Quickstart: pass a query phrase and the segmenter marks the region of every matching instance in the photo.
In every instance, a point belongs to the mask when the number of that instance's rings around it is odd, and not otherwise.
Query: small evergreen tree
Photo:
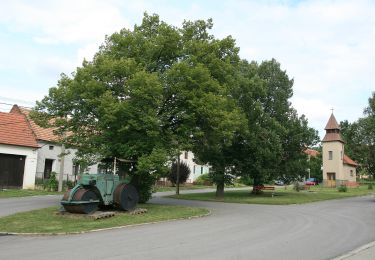
[[[191,172],[189,167],[186,163],[182,162],[180,162],[180,170],[179,183],[185,183]],[[168,179],[175,185],[177,181],[177,164],[178,163],[174,162],[171,167],[171,170],[169,174]]]

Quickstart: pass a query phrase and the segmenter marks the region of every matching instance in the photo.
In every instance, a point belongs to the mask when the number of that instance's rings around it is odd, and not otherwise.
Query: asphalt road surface
[[[212,212],[211,216],[196,219],[175,221],[146,225],[75,235],[53,236],[0,236],[0,259],[157,259],[294,259],[329,259],[343,254],[355,248],[375,240],[375,198],[371,196],[320,202],[301,205],[278,206],[231,204],[176,200],[164,198],[158,196],[152,200],[153,203],[178,204],[209,208]],[[13,206],[0,201],[1,215],[4,210],[4,205]],[[46,206],[50,205],[50,201],[46,199]],[[35,201],[40,198],[34,197]]]

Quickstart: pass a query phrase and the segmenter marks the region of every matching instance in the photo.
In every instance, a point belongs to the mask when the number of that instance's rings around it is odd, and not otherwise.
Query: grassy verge
[[[40,190],[32,190],[14,189],[0,189],[0,199],[2,198],[21,197],[31,196],[40,195],[53,195],[64,194],[62,193],[56,192],[52,192]]]
[[[191,190],[202,189],[211,188],[215,188],[215,186],[197,185],[180,185],[180,190]],[[176,191],[176,187],[170,186],[155,186],[153,191],[156,192]]]
[[[218,200],[215,196],[215,192],[192,194],[184,194],[177,196],[178,195],[169,196],[173,198],[193,200],[214,201],[233,203],[256,204],[284,205],[291,204],[299,204],[320,201],[366,195],[375,194],[375,190],[368,190],[366,186],[361,186],[357,188],[348,188],[348,192],[338,192],[338,190],[334,188],[312,187],[310,190],[297,192],[291,189],[286,190],[283,188],[277,188],[272,198],[272,191],[266,191],[262,194],[258,195],[251,194],[251,187],[247,190],[231,191],[226,191],[224,199]]]
[[[82,215],[62,215],[58,214],[58,207],[53,207],[20,213],[0,218],[0,232],[23,233],[44,233],[48,234],[59,233],[71,233],[121,226],[163,221],[175,219],[183,219],[206,214],[210,211],[202,208],[197,208],[177,206],[145,204],[140,204],[139,207],[148,209],[147,213],[136,215],[132,215],[125,213],[121,213],[109,218],[95,220],[87,218]]]

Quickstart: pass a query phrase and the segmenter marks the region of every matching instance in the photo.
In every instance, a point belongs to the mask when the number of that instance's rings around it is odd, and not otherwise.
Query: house
[[[200,175],[204,174],[209,173],[209,166],[207,165],[203,165],[196,163],[196,161],[194,159],[194,154],[190,151],[183,151],[180,156],[180,161],[185,163],[189,166],[190,172],[190,174],[186,182],[189,183],[193,183]]]
[[[54,133],[53,128],[43,128],[37,125],[30,117],[30,110],[14,105],[9,113],[1,113],[0,124],[0,186],[13,187],[21,187],[25,189],[33,189],[37,183],[49,178],[52,171],[59,173],[61,165],[61,159],[62,145],[58,142],[58,138]],[[64,167],[63,180],[74,180],[75,177],[79,170],[79,166],[74,163],[76,149],[66,149],[64,159]],[[89,173],[97,173],[97,164],[88,168]],[[18,165],[16,170],[12,165]],[[23,159],[25,162],[21,163]]]
[[[33,133],[27,121],[23,115],[19,114],[6,113],[0,112],[0,188],[6,187],[30,189],[34,188],[38,154],[38,148],[39,148]]]
[[[341,136],[340,131],[341,130],[337,122],[335,117],[332,113],[329,119],[325,128],[326,132],[325,136],[322,141],[323,175],[323,185],[327,187],[336,187],[341,185],[352,186],[357,185],[356,180],[356,167],[359,165],[351,159],[345,154],[344,145],[345,144]]]

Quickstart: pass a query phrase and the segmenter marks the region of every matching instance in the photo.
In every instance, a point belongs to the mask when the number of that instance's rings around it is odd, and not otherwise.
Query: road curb
[[[346,259],[359,253],[365,250],[374,246],[375,246],[375,241],[374,241],[372,242],[371,242],[355,249],[345,254],[332,259],[330,260],[341,260]]]
[[[206,217],[211,215],[212,214],[211,210],[208,210],[208,213],[201,215],[183,218],[170,219],[166,220],[158,221],[143,223],[129,225],[119,226],[107,228],[97,229],[84,231],[74,232],[51,233],[27,233],[5,232],[0,232],[0,236],[14,236],[12,235],[19,236],[53,236],[72,235],[76,235],[90,233],[104,231],[113,230],[117,229],[128,228],[146,225],[162,223],[166,223],[181,220],[187,220]]]

